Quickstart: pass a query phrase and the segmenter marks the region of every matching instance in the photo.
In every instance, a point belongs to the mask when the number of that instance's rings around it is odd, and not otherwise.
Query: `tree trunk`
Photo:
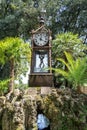
[[[13,57],[10,61],[10,79],[9,88],[9,92],[13,92],[14,88],[14,59]]]

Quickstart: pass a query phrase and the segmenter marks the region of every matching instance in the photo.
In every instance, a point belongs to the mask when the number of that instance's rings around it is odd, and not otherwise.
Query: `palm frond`
[[[64,52],[65,55],[68,62],[68,65],[69,63],[73,71],[75,62],[73,59],[72,55],[70,53],[66,52]]]
[[[68,77],[68,72],[65,71],[61,69],[57,69],[53,68],[51,69],[53,70],[58,74],[60,74],[64,76],[65,78]]]
[[[67,61],[63,60],[65,59],[59,58],[57,60],[63,63],[67,68],[67,70],[62,69],[58,69],[57,67],[57,69],[53,69],[56,73],[60,74],[65,77],[68,81],[72,83],[73,86],[78,86],[82,84],[87,83],[87,58],[79,58],[75,60],[74,59],[71,55],[70,53],[64,52],[66,57]]]

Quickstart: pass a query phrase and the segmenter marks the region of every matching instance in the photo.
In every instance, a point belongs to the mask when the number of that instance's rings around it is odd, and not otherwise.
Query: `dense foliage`
[[[79,38],[77,34],[74,34],[70,32],[65,32],[67,33],[62,33],[55,36],[57,37],[53,40],[52,47],[52,54],[53,64],[53,68],[58,68],[56,69],[61,68],[65,68],[63,64],[62,64],[56,59],[59,58],[64,58],[62,59],[66,60],[66,58],[64,54],[64,51],[68,52],[72,53],[71,54],[74,58],[75,59],[81,57],[85,57],[86,55],[86,53],[85,53],[87,49],[87,48],[86,44],[83,44],[83,41]],[[54,75],[54,82],[55,86],[58,86],[56,87],[60,86],[61,83],[65,81],[66,80],[59,75],[55,76],[57,75]]]
[[[55,0],[55,2],[52,0],[43,0],[45,1],[39,0],[40,1],[36,0],[38,3],[38,5],[36,9],[35,7],[35,0],[22,0],[18,1],[10,0],[4,0],[0,2],[0,13],[1,11],[0,20],[0,38],[2,38],[6,36],[20,36],[20,35],[25,38],[26,36],[28,39],[29,34],[33,28],[36,28],[38,20],[38,16],[40,16],[42,8],[46,10],[46,18],[45,16],[46,21],[46,25],[50,28],[53,33],[53,37],[54,39],[54,35],[61,32],[65,32],[69,31],[80,34],[79,35],[79,36],[83,36],[84,42],[86,42],[87,35],[87,29],[86,31],[87,23],[86,21],[87,17],[87,9],[86,4],[87,6],[87,1],[85,0],[64,0],[66,1],[60,0]]]
[[[3,73],[1,73],[0,77],[1,79],[10,78],[10,85],[13,89],[13,83],[16,76],[20,74],[19,71],[20,70],[24,69],[23,68],[23,60],[21,59],[25,59],[25,63],[28,63],[30,60],[31,55],[31,51],[29,45],[30,44],[24,43],[24,41],[22,39],[18,38],[8,37],[10,38],[6,38],[0,41],[0,60],[1,70],[3,70],[3,66],[9,63],[9,67],[8,76],[6,77],[4,76],[3,78]],[[25,68],[23,71],[21,71],[22,74],[24,70],[25,72]]]
[[[55,38],[56,40],[61,39],[64,41],[65,45],[65,47],[64,47],[60,45],[60,49],[59,46],[60,42],[61,42],[62,45],[64,43],[62,41],[57,42],[57,44],[53,44],[53,60],[54,58],[53,65],[55,67],[57,67],[56,57],[61,56],[59,55],[63,54],[63,50],[61,49],[65,49],[66,51],[67,47],[71,52],[74,49],[74,53],[76,56],[77,54],[75,53],[79,52],[79,48],[81,50],[80,53],[81,56],[84,55],[82,50],[85,48],[82,44],[76,45],[75,50],[74,48],[73,45],[78,42],[78,43],[82,43],[81,42],[78,38],[76,42],[76,39],[78,37],[79,37],[83,39],[83,43],[86,43],[87,41],[87,28],[86,30],[87,24],[86,20],[87,18],[87,7],[86,9],[87,1],[85,0],[64,0],[66,1],[60,0],[55,0],[55,2],[52,0],[28,0],[21,0],[17,1],[11,0],[1,0],[0,3],[0,13],[1,11],[0,18],[0,39],[2,39],[8,36],[8,37],[13,36],[13,37],[18,36],[23,38],[24,40],[29,39],[30,39],[31,31],[32,29],[36,29],[38,25],[39,18],[42,14],[43,15],[45,19],[45,23],[47,27],[51,29],[53,39]],[[2,75],[3,79],[6,73],[7,76],[8,74],[9,67],[9,63],[8,63],[3,66],[1,64],[0,69],[0,71]],[[55,37],[56,34],[60,34],[62,31],[62,33],[69,32],[73,32],[73,34],[79,34],[77,35],[76,36],[69,33],[68,33],[63,36],[63,35]],[[44,14],[40,12],[44,11],[46,10],[46,14],[45,11]],[[37,6],[35,5],[36,3],[37,5]],[[71,42],[69,41],[70,39],[71,41]],[[8,69],[5,68],[7,68],[8,66]]]
[[[83,41],[78,37],[78,34],[74,34],[70,32],[65,32],[67,33],[61,33],[56,35],[55,39],[53,40],[52,47],[52,57],[55,62],[54,63],[56,68],[56,63],[57,65],[56,60],[59,56],[60,57],[63,58],[64,56],[64,51],[66,51],[71,52],[74,57],[83,56],[85,55],[84,50],[86,50],[86,45],[83,45]]]

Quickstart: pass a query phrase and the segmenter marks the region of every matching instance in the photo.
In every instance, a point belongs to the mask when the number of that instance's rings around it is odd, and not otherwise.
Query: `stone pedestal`
[[[41,95],[47,95],[51,94],[52,90],[52,88],[50,87],[41,87]]]
[[[52,73],[42,73],[44,74],[38,73],[33,73],[29,75],[29,86],[32,87],[39,87],[44,86],[44,87],[48,86],[53,87],[53,77]]]
[[[35,87],[28,87],[30,88],[25,91],[25,95],[29,95],[36,96],[37,94],[37,88]]]

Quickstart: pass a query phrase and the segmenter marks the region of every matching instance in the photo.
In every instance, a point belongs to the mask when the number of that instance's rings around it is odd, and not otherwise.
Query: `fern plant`
[[[65,53],[66,61],[64,59],[60,58],[56,59],[59,61],[63,63],[66,67],[65,71],[64,69],[57,69],[59,68],[55,69],[56,68],[53,69],[56,73],[60,74],[66,78],[68,82],[69,82],[73,85],[72,86],[76,88],[81,86],[85,84],[83,83],[87,83],[87,58],[86,57],[84,58],[78,58],[75,60],[70,53],[64,52]]]

